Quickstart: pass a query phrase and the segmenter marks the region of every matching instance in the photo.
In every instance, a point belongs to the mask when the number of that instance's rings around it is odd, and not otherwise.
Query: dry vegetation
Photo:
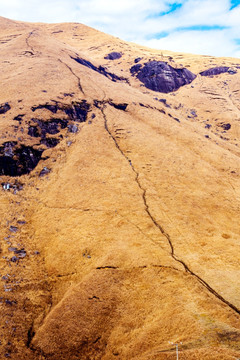
[[[175,348],[169,341],[180,343],[179,359],[230,360],[240,358],[240,211],[239,149],[240,123],[240,60],[158,51],[127,43],[80,24],[30,24],[0,18],[1,75],[0,116],[0,184],[1,257],[0,262],[1,288],[0,359],[11,358],[15,360],[114,360],[171,360],[176,358]],[[193,81],[173,92],[160,93],[145,87],[130,71],[132,66],[150,61],[165,61],[175,69],[186,68],[197,76]],[[198,75],[204,70],[221,66],[228,67],[229,71],[211,77]],[[104,58],[111,52],[119,52],[122,56],[113,60]]]

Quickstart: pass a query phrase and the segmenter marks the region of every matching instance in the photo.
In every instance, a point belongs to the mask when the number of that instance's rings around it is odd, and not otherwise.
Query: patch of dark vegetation
[[[197,76],[185,68],[178,69],[173,67],[167,63],[162,61],[157,61],[153,60],[155,61],[150,61],[143,66],[139,64],[132,66],[130,70],[131,74],[136,76],[147,88],[157,92],[167,93],[172,92],[178,90],[182,86],[190,84]]]
[[[52,112],[52,113],[56,113],[58,109],[58,108],[57,104],[44,104],[42,105],[34,106],[30,109],[34,112],[39,109],[46,109]]]
[[[118,103],[109,102],[109,106],[110,105],[119,110],[121,110],[125,111],[128,105],[127,103],[122,103],[116,104]]]
[[[3,175],[15,176],[19,176],[30,173],[37,165],[41,158],[43,150],[39,150],[35,149],[31,146],[19,145],[15,142],[6,142],[0,146],[0,174]]]
[[[13,120],[18,121],[21,123],[22,119],[25,115],[26,114],[20,114],[16,116],[13,118]]]
[[[128,79],[124,78],[125,77],[120,77],[113,73],[109,72],[102,66],[97,67],[91,63],[91,62],[81,58],[77,57],[76,58],[72,57],[71,58],[80,64],[87,67],[92,70],[99,73],[99,74],[103,75],[109,79],[114,82],[119,81],[124,81],[128,83]]]
[[[74,102],[73,101],[72,106],[63,108],[64,111],[69,118],[74,121],[79,122],[86,122],[87,118],[87,115],[90,109],[90,104],[88,104],[86,100],[82,100],[81,102]]]
[[[103,58],[109,60],[113,60],[120,59],[122,56],[122,54],[118,52],[112,52],[110,53]]]
[[[7,101],[6,103],[2,104],[0,104],[0,114],[3,114],[10,110],[11,107],[10,106]]]
[[[218,337],[222,340],[220,341],[239,341],[240,339],[240,333],[236,331],[222,331],[221,333],[219,332],[217,333]]]
[[[55,138],[43,138],[43,140],[42,138],[40,142],[43,146],[44,145],[49,148],[53,148],[53,147],[57,146],[57,145],[60,141],[59,139]]]
[[[221,66],[223,67],[217,67],[211,68],[207,70],[200,72],[200,75],[203,76],[213,76],[218,75],[222,73],[236,74],[237,72],[237,71],[232,69],[229,67]]]

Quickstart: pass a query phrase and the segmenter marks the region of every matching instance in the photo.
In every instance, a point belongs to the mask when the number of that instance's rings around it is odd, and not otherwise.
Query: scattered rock
[[[137,63],[142,60],[142,57],[137,57],[139,58],[135,58],[134,63]]]
[[[172,92],[178,90],[183,85],[190,84],[197,76],[185,68],[178,69],[174,68],[170,65],[165,62],[159,61],[150,61],[143,66],[140,64],[134,65],[129,71],[134,75],[148,88],[154,91],[157,91],[165,93]]]
[[[22,225],[26,224],[26,221],[22,220],[18,220],[17,223],[20,225]]]
[[[171,107],[168,103],[167,105],[167,100],[163,98],[159,99],[158,100],[158,101],[163,103],[166,107],[171,108]],[[157,99],[157,98],[156,97],[156,99]]]
[[[77,133],[78,131],[78,126],[75,124],[72,124],[68,125],[68,131],[72,133]]]
[[[231,124],[229,123],[222,123],[217,125],[220,127],[221,127],[226,131],[227,131],[231,128]]]
[[[16,263],[14,262],[18,262],[18,257],[17,256],[13,256],[10,260],[10,261]]]
[[[10,110],[11,107],[10,106],[7,101],[6,103],[2,104],[0,104],[0,114],[3,114]]]
[[[16,247],[9,247],[8,250],[9,251],[15,252],[17,249]]]
[[[112,52],[110,53],[104,57],[104,59],[113,60],[114,60],[118,59],[122,57],[122,54],[118,52]]]
[[[22,259],[22,258],[26,257],[27,254],[25,250],[23,249],[19,249],[21,250],[15,250],[14,253],[17,254],[18,259]]]
[[[197,117],[197,115],[195,111],[196,110],[191,110],[191,113],[192,117]]]
[[[16,233],[18,231],[18,227],[14,226],[11,225],[9,229],[11,232]]]
[[[9,183],[3,183],[2,186],[4,190],[10,190],[10,188],[11,184]]]
[[[45,167],[40,171],[39,176],[40,177],[42,177],[50,173],[51,170],[46,167]]]

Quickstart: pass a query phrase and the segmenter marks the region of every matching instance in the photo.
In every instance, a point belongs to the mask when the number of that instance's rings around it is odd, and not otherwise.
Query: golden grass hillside
[[[0,18],[1,73],[0,116],[0,214],[1,228],[0,359],[11,358],[15,360],[114,360],[171,360],[177,358],[173,342],[179,344],[179,359],[227,360],[240,358],[240,182],[239,178],[240,166],[240,60],[153,50],[120,40],[80,24],[32,24]],[[148,85],[159,81],[155,69],[146,74],[148,66],[166,68],[161,85],[172,86],[171,71],[175,74],[194,74],[194,79],[168,92],[153,91]],[[200,74],[204,70],[225,68],[205,76]]]

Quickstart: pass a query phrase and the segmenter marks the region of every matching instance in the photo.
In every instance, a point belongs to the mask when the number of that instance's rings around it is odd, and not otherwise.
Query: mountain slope
[[[1,314],[1,356],[23,359],[175,359],[175,347],[168,341],[180,343],[180,356],[186,359],[232,359],[240,356],[239,250],[239,131],[240,108],[239,87],[240,59],[217,58],[152,50],[117,39],[80,24],[30,24],[0,18],[1,38],[1,86],[0,115],[1,137],[0,149],[1,197],[1,269],[2,293],[0,298]],[[213,68],[207,76],[199,73]]]

